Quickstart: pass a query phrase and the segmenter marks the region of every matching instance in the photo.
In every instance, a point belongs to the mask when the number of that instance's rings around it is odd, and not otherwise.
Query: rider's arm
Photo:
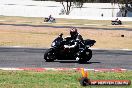
[[[70,45],[64,45],[65,48],[73,48],[77,46],[77,42],[74,42],[74,45],[68,46]]]
[[[81,35],[80,34],[78,35],[76,40],[79,41],[83,41],[83,39]]]
[[[69,46],[68,45],[64,45],[64,48],[69,48]]]
[[[74,48],[78,45],[79,41],[83,41],[83,39],[81,35],[79,34],[76,39],[74,43],[74,45],[64,45],[65,48]]]
[[[77,42],[74,43],[76,44],[69,46],[69,48],[73,48],[77,46]]]

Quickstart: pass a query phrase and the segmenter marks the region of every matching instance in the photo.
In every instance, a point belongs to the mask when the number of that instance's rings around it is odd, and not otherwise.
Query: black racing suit
[[[71,36],[71,41],[73,41],[72,45],[64,45],[65,48],[68,48],[72,49],[72,48],[76,50],[77,52],[76,57],[79,57],[80,54],[83,53],[84,49],[84,42],[82,37],[78,32],[75,36]]]

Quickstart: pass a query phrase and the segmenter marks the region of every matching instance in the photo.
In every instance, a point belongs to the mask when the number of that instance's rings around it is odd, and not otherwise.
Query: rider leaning
[[[71,39],[72,41],[73,39],[74,43],[73,45],[64,45],[65,48],[74,48],[78,46],[79,46],[80,49],[81,47],[83,43],[83,38],[82,37],[78,32],[76,28],[72,28],[70,31],[70,33],[71,37],[70,35]],[[80,53],[82,51],[81,48],[78,53]],[[79,60],[79,57],[77,57],[76,60]],[[81,43],[81,44],[80,45],[80,43]]]
[[[76,28],[72,28],[70,31],[71,38],[72,38],[73,40],[80,41],[78,40],[83,41],[83,38],[82,37],[78,32]]]
[[[70,37],[72,41],[73,39],[74,43],[74,44],[70,46],[68,45],[64,45],[65,48],[74,48],[78,45],[79,41],[83,42],[83,38],[82,37],[78,32],[76,28],[72,28],[70,31]]]
[[[53,20],[52,14],[51,16],[50,14],[48,20],[49,22]]]

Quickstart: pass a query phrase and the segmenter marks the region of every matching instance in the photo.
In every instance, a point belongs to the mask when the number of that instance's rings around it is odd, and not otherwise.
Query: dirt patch
[[[58,34],[63,33],[65,37],[69,35],[69,28],[62,28],[44,27],[44,25],[54,26],[61,26],[64,24],[58,25],[57,23],[51,24],[46,24],[42,23],[42,18],[30,18],[12,17],[14,18],[8,17],[0,17],[0,46],[14,46],[33,47],[50,47],[52,40],[58,36]],[[80,28],[78,29],[79,33],[83,36],[84,39],[93,39],[97,41],[94,47],[92,48],[102,48],[119,49],[126,48],[128,49],[132,49],[132,32],[131,25],[128,25],[130,24],[126,22],[127,24],[119,26],[114,26],[110,25],[108,21],[106,23],[102,23],[102,25],[100,21],[93,21],[81,20],[84,21],[83,24],[88,22],[89,25],[85,25],[86,28]],[[73,26],[83,26],[83,25],[78,25],[81,24],[81,21],[76,23],[76,20],[64,20],[61,19],[57,21],[61,23],[73,23],[77,24]],[[24,24],[22,27],[21,25],[13,25],[15,24]],[[36,25],[38,26],[30,26],[32,25]],[[24,26],[26,24],[29,24],[26,26]],[[38,25],[43,25],[39,27]],[[91,24],[95,23],[94,24],[94,25]],[[67,26],[69,26],[68,24]]]
[[[3,46],[16,46],[33,47],[50,47],[50,45],[54,38],[58,36],[59,33],[63,33],[64,35],[64,37],[69,35],[69,29],[67,28],[61,28],[43,27],[39,27],[21,26],[3,25],[1,25],[0,28],[0,45]],[[78,29],[79,33],[83,36],[84,39],[93,39],[97,41],[97,42],[94,47],[95,48],[112,48],[116,49],[121,48],[125,48],[132,49],[132,33],[131,31],[119,30],[108,30],[84,29]],[[121,35],[124,35],[124,37],[121,37]]]

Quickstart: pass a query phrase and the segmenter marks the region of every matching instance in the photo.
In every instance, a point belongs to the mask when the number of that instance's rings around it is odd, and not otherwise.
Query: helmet
[[[70,31],[71,38],[72,37],[73,37],[77,35],[78,33],[76,28],[72,28]]]

